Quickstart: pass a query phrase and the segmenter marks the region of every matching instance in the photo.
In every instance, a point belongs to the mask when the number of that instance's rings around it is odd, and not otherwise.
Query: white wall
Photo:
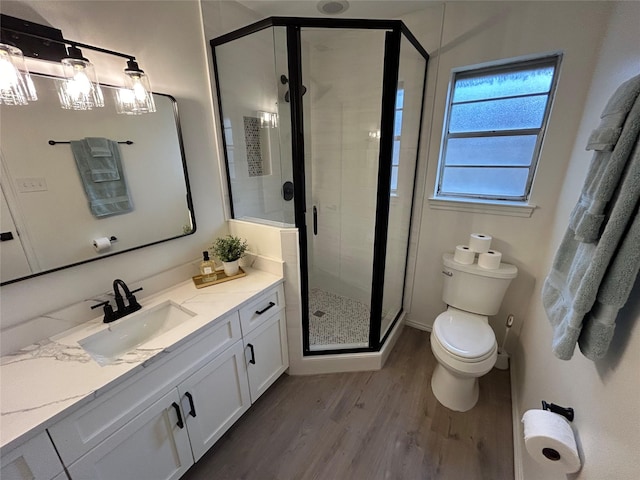
[[[430,137],[421,158],[425,188],[421,217],[413,220],[420,226],[414,277],[415,284],[408,317],[408,324],[429,330],[435,318],[445,307],[441,299],[441,254],[467,242],[469,233],[479,231],[494,235],[493,248],[502,252],[504,261],[515,264],[519,269],[519,276],[511,285],[499,314],[491,320],[500,342],[504,331],[504,322],[508,313],[515,314],[514,334],[519,330],[536,283],[541,280],[540,259],[546,248],[546,240],[582,110],[595,60],[595,55],[604,32],[610,7],[604,2],[450,2],[445,4],[440,46],[435,50],[427,48],[433,55],[429,67],[437,70],[435,82],[430,83],[435,98],[431,130],[422,133]],[[556,97],[530,201],[538,207],[530,218],[435,209],[428,199],[433,193],[442,132],[447,90],[453,68],[521,56],[563,50],[564,55]],[[420,24],[410,26],[421,33]]]
[[[614,338],[607,357],[595,363],[583,357],[578,349],[570,361],[557,360],[551,352],[552,331],[540,301],[540,283],[534,291],[531,304],[526,316],[514,364],[514,404],[520,417],[527,409],[540,408],[541,399],[576,409],[574,425],[584,462],[581,472],[569,478],[584,480],[617,479],[624,480],[638,478],[638,453],[640,449],[640,386],[638,371],[640,363],[640,282],[636,282],[629,301],[619,314]],[[609,98],[622,82],[640,73],[640,4],[633,2],[621,2],[616,5],[605,36],[584,108],[584,112],[558,202],[554,223],[549,235],[550,247],[540,263],[544,273],[549,270],[556,249],[567,226],[569,215],[577,200],[593,153],[584,150],[589,133],[599,124],[599,117]],[[521,478],[528,480],[559,480],[566,477],[551,474],[533,461],[525,452],[521,432],[516,441],[522,453],[522,467]]]
[[[199,2],[195,1],[130,1],[124,2],[102,1],[38,1],[20,2],[2,1],[2,13],[41,23],[47,23],[62,30],[67,38],[135,55],[151,79],[153,90],[170,94],[177,99],[197,222],[197,231],[194,235],[2,287],[0,291],[1,303],[1,328],[5,328],[110,290],[113,279],[122,278],[129,284],[198,258],[202,250],[209,246],[215,236],[226,232],[217,158],[216,129],[212,113],[210,83],[206,63],[206,56]],[[122,60],[96,54],[90,56],[104,83],[120,84],[120,75],[125,66]],[[92,302],[85,302],[87,312]]]

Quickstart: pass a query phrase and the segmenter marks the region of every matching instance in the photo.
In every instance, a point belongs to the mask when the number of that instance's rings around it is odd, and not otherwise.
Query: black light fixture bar
[[[83,43],[65,39],[62,34],[61,30],[51,27],[30,22],[0,13],[0,29],[1,33],[0,42],[14,46],[22,50],[24,56],[51,61],[60,61],[67,56],[66,46],[88,49],[114,56],[125,58],[131,61],[135,61],[135,56]]]

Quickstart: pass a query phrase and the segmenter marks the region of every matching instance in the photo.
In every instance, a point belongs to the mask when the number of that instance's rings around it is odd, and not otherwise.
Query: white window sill
[[[436,209],[488,214],[523,217],[531,217],[536,205],[523,202],[509,202],[485,200],[477,200],[465,198],[447,197],[431,197],[428,199],[430,208]]]

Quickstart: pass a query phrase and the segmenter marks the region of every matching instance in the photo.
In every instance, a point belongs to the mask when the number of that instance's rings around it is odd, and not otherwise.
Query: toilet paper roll
[[[96,252],[102,252],[107,250],[110,249],[111,245],[111,240],[107,237],[101,237],[93,240],[93,246]]]
[[[471,233],[469,241],[469,246],[474,252],[481,253],[485,253],[489,251],[492,239],[490,235],[479,233]]]
[[[490,250],[485,253],[481,253],[478,258],[478,265],[485,269],[494,270],[500,268],[502,254],[499,252],[494,250]]]
[[[540,463],[547,466],[549,470],[559,473],[567,474],[577,472],[581,467],[581,462],[572,428],[568,421],[563,417],[555,413],[545,410],[527,410],[523,416],[522,421],[524,425],[524,440],[526,449],[530,456]]]
[[[465,245],[457,245],[454,255],[454,261],[461,264],[467,264],[465,265],[473,264],[475,260],[475,251],[471,250],[469,246]]]

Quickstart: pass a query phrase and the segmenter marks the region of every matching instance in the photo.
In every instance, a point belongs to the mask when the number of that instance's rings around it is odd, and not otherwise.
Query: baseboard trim
[[[424,331],[430,332],[432,331],[432,327],[406,319],[405,321],[405,325],[414,328]]]
[[[386,361],[397,341],[405,325],[402,316],[396,323],[393,329],[381,350],[377,352],[334,354],[307,356],[300,357],[293,354],[291,347],[289,358],[290,362],[288,374],[293,375],[306,375],[379,370],[383,368]],[[289,331],[287,335],[292,335]]]
[[[510,379],[512,422],[513,448],[514,476],[514,480],[524,480],[523,463],[523,452],[520,440],[523,436],[522,425],[518,408],[519,403],[517,390],[515,387],[516,383],[516,375],[514,365],[514,358],[513,355],[510,359]]]

